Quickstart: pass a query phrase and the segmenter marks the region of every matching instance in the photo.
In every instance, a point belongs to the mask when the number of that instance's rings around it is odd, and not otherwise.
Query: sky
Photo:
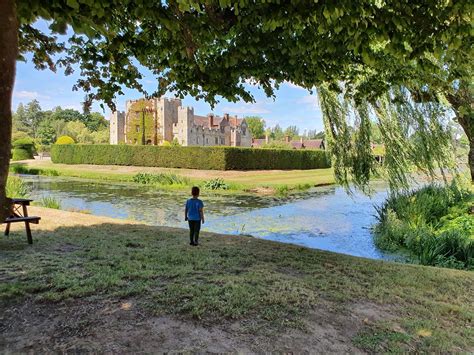
[[[306,130],[323,130],[322,114],[318,104],[316,94],[311,94],[306,90],[291,83],[284,83],[276,93],[276,98],[268,98],[262,90],[255,86],[247,85],[249,92],[255,97],[256,103],[247,103],[243,102],[233,103],[223,99],[212,109],[205,101],[197,101],[191,96],[184,97],[183,106],[192,106],[196,114],[203,115],[212,112],[218,115],[227,113],[241,117],[250,116],[260,116],[265,120],[267,127],[278,124],[282,127],[296,125],[302,134]],[[59,69],[56,74],[48,70],[41,71],[37,70],[29,59],[27,62],[17,62],[17,68],[13,99],[13,107],[15,111],[19,103],[26,103],[36,98],[44,110],[59,106],[63,108],[71,108],[82,111],[81,103],[85,94],[81,91],[71,91],[78,77],[77,73],[67,76]],[[140,93],[135,90],[124,89],[124,95],[117,97],[116,101],[117,109],[121,111],[125,110],[125,100],[140,98]],[[146,70],[142,70],[145,74],[142,82],[147,90],[151,93],[157,86],[155,77]],[[107,108],[105,113],[96,101],[93,106],[93,110],[103,113],[107,118],[110,112]],[[48,28],[46,23],[40,23],[35,26],[41,29]],[[166,97],[174,97],[171,93]]]

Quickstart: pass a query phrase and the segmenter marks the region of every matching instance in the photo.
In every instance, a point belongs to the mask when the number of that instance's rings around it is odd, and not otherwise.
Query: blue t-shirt
[[[186,203],[187,213],[188,220],[194,221],[198,221],[202,219],[201,218],[199,210],[203,208],[204,206],[203,202],[199,199],[195,198],[190,198],[192,199],[188,199]]]

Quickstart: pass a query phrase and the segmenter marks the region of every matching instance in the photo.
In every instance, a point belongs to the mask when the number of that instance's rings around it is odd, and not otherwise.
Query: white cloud
[[[304,90],[308,90],[304,88],[291,82],[285,81],[285,83],[283,83],[289,87],[296,89]]]
[[[299,104],[310,106],[314,109],[319,110],[320,110],[319,103],[317,95],[310,95],[308,94],[296,100],[296,103]]]
[[[245,115],[254,114],[267,114],[272,112],[264,106],[264,104],[259,103],[251,104],[247,103],[243,103],[235,106],[225,106],[221,108],[220,109],[220,110],[226,112],[224,113],[235,114]]]
[[[32,100],[36,99],[40,99],[49,100],[50,98],[49,96],[40,94],[38,92],[34,91],[27,91],[23,90],[21,91],[15,91],[13,95],[15,98],[22,99]]]

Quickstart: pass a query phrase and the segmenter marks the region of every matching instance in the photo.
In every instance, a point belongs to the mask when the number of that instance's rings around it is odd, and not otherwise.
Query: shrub
[[[21,160],[33,159],[35,151],[34,144],[34,143],[32,139],[28,137],[24,137],[16,140],[12,143],[12,160],[16,161]]]
[[[28,137],[24,137],[26,138],[22,138],[15,140],[12,144],[12,148],[29,149],[33,150],[34,148],[34,143],[32,139]]]
[[[137,173],[132,180],[137,183],[144,184],[172,185],[188,185],[190,182],[189,178],[184,177],[171,173],[161,173],[157,174],[143,173]]]
[[[33,153],[29,150],[18,148],[16,148],[12,150],[12,160],[15,161],[25,160],[32,159],[34,158]]]
[[[389,197],[381,207],[377,208],[378,224],[374,228],[376,245],[382,249],[389,250],[405,249],[415,256],[421,264],[457,268],[474,268],[474,216],[469,213],[471,194],[467,191],[463,191],[453,184],[448,187],[429,185],[418,190]]]
[[[29,196],[30,190],[28,187],[20,177],[14,176],[9,176],[7,180],[6,189],[6,196],[10,198],[26,198]]]
[[[203,186],[205,189],[214,190],[227,190],[229,189],[229,185],[227,183],[226,184],[222,178],[216,178],[206,181],[205,181]]]
[[[75,144],[75,142],[73,138],[69,136],[60,136],[56,141],[56,143],[54,144],[61,145],[66,145]]]
[[[331,167],[326,152],[319,150],[289,150],[222,147],[174,147],[152,146],[120,145],[78,145],[52,145],[51,154],[53,163],[78,164],[119,165],[144,166],[220,170],[298,169],[314,169]]]

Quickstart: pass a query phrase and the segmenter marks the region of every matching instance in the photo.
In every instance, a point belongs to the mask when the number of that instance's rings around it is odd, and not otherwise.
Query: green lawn
[[[214,178],[221,178],[230,185],[232,190],[237,191],[242,191],[266,188],[271,192],[283,188],[298,190],[307,188],[312,186],[325,185],[334,183],[333,169],[297,170],[291,170],[287,171],[279,170],[265,171],[267,170],[253,171],[223,171],[163,168],[147,167],[113,166],[77,165],[55,164],[48,160],[28,160],[30,161],[12,162],[11,166],[21,166],[28,171],[35,170],[38,174],[47,175],[53,173],[62,176],[74,177],[112,181],[131,181],[134,175],[138,173],[172,173],[190,178],[193,184],[202,185],[203,182]]]
[[[270,343],[284,334],[311,332],[313,326],[322,322],[324,328],[339,329],[352,345],[359,349],[374,352],[398,351],[423,352],[474,351],[474,273],[470,272],[370,260],[245,237],[204,233],[199,247],[189,247],[186,230],[155,227],[66,212],[33,207],[32,213],[42,215],[41,225],[33,227],[35,243],[31,246],[26,245],[23,231],[14,230],[12,238],[0,239],[0,286],[1,312],[6,314],[26,303],[46,305],[66,300],[81,300],[81,304],[116,299],[132,299],[141,306],[143,317],[168,315],[200,326],[225,328],[236,322],[240,324],[231,334],[252,343],[254,337],[268,338]],[[55,311],[50,311],[48,322],[55,319]]]

